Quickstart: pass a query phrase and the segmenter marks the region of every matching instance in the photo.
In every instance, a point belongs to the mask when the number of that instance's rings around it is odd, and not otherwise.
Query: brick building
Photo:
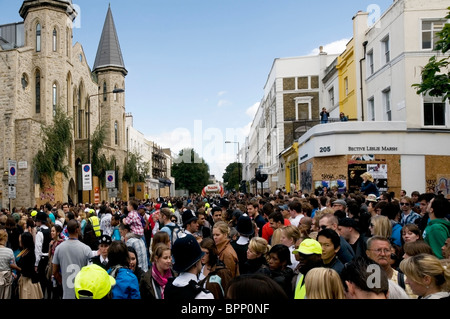
[[[101,151],[109,159],[114,155],[116,159],[116,166],[120,172],[126,160],[125,111],[125,78],[127,74],[110,7],[108,9],[93,69],[91,71],[80,43],[72,44],[72,32],[73,22],[77,14],[71,0],[29,0],[23,2],[19,10],[23,22],[9,24],[0,26],[0,124],[0,168],[3,173],[3,179],[0,185],[2,208],[9,202],[8,189],[8,159],[19,162],[17,173],[16,198],[12,200],[11,206],[23,206],[28,207],[45,202],[67,201],[70,197],[74,203],[103,198],[105,191],[100,188],[98,177],[93,178],[92,192],[83,191],[81,185],[81,165],[87,163],[86,151],[89,143],[89,138],[101,122],[106,126],[106,139]],[[58,174],[54,185],[50,184],[41,189],[34,173],[33,158],[42,145],[41,126],[51,124],[57,106],[61,107],[73,121],[73,138],[67,155],[67,164],[70,168],[68,179]],[[123,189],[119,180],[118,185],[120,195]]]

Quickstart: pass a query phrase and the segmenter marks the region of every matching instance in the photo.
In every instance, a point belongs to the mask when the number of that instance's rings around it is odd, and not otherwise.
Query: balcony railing
[[[297,140],[310,129],[317,125],[326,125],[329,123],[339,122],[342,121],[338,118],[329,118],[327,123],[322,124],[320,119],[295,120],[295,121],[284,123],[287,124],[291,124],[292,126],[292,133],[293,139],[291,143],[296,140]],[[356,119],[348,119],[348,121],[356,121]]]

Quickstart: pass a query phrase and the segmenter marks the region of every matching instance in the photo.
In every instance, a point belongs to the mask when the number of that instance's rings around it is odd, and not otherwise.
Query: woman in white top
[[[288,247],[290,251],[291,263],[291,265],[287,266],[294,270],[297,266],[299,262],[296,260],[295,256],[292,252],[294,251],[295,247],[295,243],[300,239],[301,235],[301,234],[298,228],[292,225],[289,225],[282,228],[281,229],[280,243]]]

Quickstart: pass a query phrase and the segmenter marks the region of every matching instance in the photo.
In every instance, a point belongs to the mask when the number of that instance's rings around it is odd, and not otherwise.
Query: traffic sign
[[[16,199],[16,187],[14,186],[9,186],[8,198],[11,199]]]
[[[9,160],[8,161],[8,183],[9,185],[13,185],[17,184],[17,161]]]
[[[115,188],[115,171],[113,170],[108,170],[110,171],[106,171],[106,188],[111,189],[111,188]]]
[[[108,189],[108,197],[111,198],[117,198],[118,196],[118,192],[117,188],[112,188]]]
[[[82,180],[83,190],[85,191],[92,190],[92,179],[91,164],[83,164],[82,167]]]

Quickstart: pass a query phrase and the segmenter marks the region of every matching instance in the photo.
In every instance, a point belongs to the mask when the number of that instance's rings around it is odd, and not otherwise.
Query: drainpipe
[[[364,54],[362,59],[360,59],[360,82],[361,100],[361,118],[363,122],[364,120],[364,106],[363,87],[363,79],[362,64],[362,60],[363,62],[366,58],[366,47],[368,43],[368,41],[365,41],[361,44],[363,44],[364,50]]]

